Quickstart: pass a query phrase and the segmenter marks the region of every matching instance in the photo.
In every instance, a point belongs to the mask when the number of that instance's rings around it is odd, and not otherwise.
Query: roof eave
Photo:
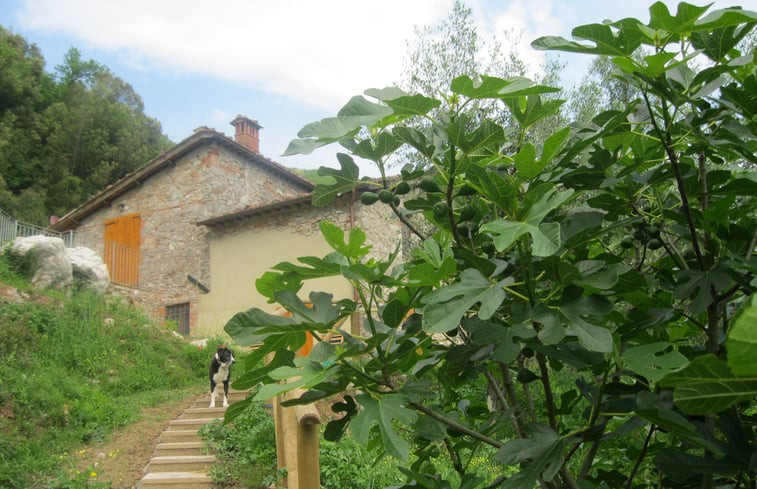
[[[308,194],[290,199],[243,210],[197,222],[196,224],[209,227],[213,227],[235,221],[266,214],[269,213],[278,212],[306,204],[312,202],[312,195]]]

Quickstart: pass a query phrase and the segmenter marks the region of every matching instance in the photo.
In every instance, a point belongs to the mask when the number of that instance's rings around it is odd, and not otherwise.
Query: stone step
[[[193,419],[177,419],[169,422],[168,426],[167,431],[178,430],[192,430],[196,431],[206,424],[210,424],[214,422],[215,418],[197,418]]]
[[[187,408],[180,417],[180,419],[196,419],[219,418],[223,418],[227,408],[221,407],[210,408],[206,407]]]
[[[157,456],[175,456],[198,455],[205,455],[206,445],[204,442],[196,441],[191,442],[160,443],[156,445],[155,454]]]
[[[194,442],[201,441],[201,439],[197,433],[197,430],[181,430],[178,429],[174,430],[168,430],[162,432],[159,438],[159,443],[173,443]]]
[[[243,400],[249,396],[249,391],[238,391],[230,390],[228,398],[230,403],[238,401]],[[196,401],[197,405],[201,405],[206,402],[205,408],[209,406],[210,398],[210,392],[201,397]],[[222,390],[216,397],[216,404],[222,404],[223,400]]]
[[[215,456],[206,454],[206,443],[198,436],[198,430],[204,426],[224,417],[226,409],[222,406],[223,398],[216,396],[216,408],[209,408],[210,398],[209,394],[196,401],[193,407],[186,409],[178,419],[171,421],[166,429],[161,434],[155,449],[155,455],[144,469],[144,475],[137,487],[141,489],[213,489],[211,477],[207,473],[215,460]],[[232,391],[228,394],[230,404],[244,399],[250,394],[246,391]]]
[[[203,473],[179,472],[165,472],[161,473],[148,473],[142,479],[138,487],[142,489],[210,489],[213,487],[211,477]]]
[[[206,473],[207,471],[215,461],[215,456],[211,455],[196,455],[192,456],[158,456],[154,457],[150,460],[149,464],[145,469],[145,473],[178,472],[191,472]]]

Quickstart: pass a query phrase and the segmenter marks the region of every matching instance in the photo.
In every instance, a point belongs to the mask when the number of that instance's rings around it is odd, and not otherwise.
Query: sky
[[[450,14],[453,0],[267,0],[127,0],[0,0],[0,25],[38,45],[51,73],[71,46],[80,50],[83,58],[97,60],[134,87],[143,100],[146,114],[160,121],[164,132],[176,143],[191,135],[196,127],[207,126],[232,136],[231,120],[240,113],[262,124],[260,150],[264,155],[290,167],[338,166],[334,156],[339,147],[331,146],[308,155],[282,156],[289,142],[305,124],[333,115],[352,97],[369,88],[382,88],[399,82],[417,28],[436,25]],[[574,26],[633,16],[648,23],[650,0],[468,0],[481,37],[502,39],[507,30],[523,33],[517,52],[535,74],[546,54],[532,49],[529,42],[543,35],[558,35],[568,38]],[[579,83],[590,57],[560,53],[559,60],[567,65],[562,75],[565,88]],[[757,0],[712,0],[715,9],[735,5],[757,11]],[[376,176],[375,170],[361,163],[361,173]],[[665,1],[673,12],[678,2]]]

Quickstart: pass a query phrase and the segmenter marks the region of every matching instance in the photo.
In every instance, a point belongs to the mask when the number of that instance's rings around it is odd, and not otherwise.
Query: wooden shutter
[[[139,250],[141,235],[141,218],[139,214],[131,214],[114,219],[105,221],[105,247],[104,260],[109,269],[111,281],[118,284],[132,286],[137,286],[139,281],[139,265],[140,259]]]

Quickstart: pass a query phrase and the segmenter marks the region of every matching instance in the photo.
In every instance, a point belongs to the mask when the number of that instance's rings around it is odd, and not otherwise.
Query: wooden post
[[[274,419],[275,434],[277,461],[277,469],[279,470],[287,468],[284,426],[285,426],[284,419],[283,406],[281,406],[280,397],[278,396],[271,400]],[[287,487],[287,476],[285,475],[280,482],[281,487]]]
[[[289,489],[320,489],[319,442],[319,427],[321,423],[319,415],[313,404],[284,407],[281,403],[287,400],[300,398],[306,391],[298,388],[272,400],[275,424],[277,456],[277,465],[279,469],[286,469],[286,475],[281,484]],[[296,352],[297,356],[307,356],[314,345],[314,338],[309,333],[305,345]],[[352,316],[353,328],[359,327],[356,314]],[[323,341],[331,341],[332,333],[324,336]],[[287,317],[292,315],[287,311],[281,311],[280,315]],[[333,327],[338,328],[341,322]]]
[[[295,418],[297,422],[297,447],[298,489],[320,489],[319,444],[319,429],[320,419],[313,405],[299,405],[294,407],[295,414]]]
[[[350,333],[354,336],[361,336],[360,325],[360,318],[358,313],[354,313],[350,315]]]
[[[320,489],[320,473],[318,447],[319,429],[320,419],[317,411],[313,405],[299,405],[292,407],[285,407],[280,404],[286,400],[299,398],[305,391],[301,389],[295,389],[281,397],[277,397],[274,403],[276,416],[275,417],[277,453],[277,465],[279,469],[286,469],[287,474],[282,483],[289,489]]]

